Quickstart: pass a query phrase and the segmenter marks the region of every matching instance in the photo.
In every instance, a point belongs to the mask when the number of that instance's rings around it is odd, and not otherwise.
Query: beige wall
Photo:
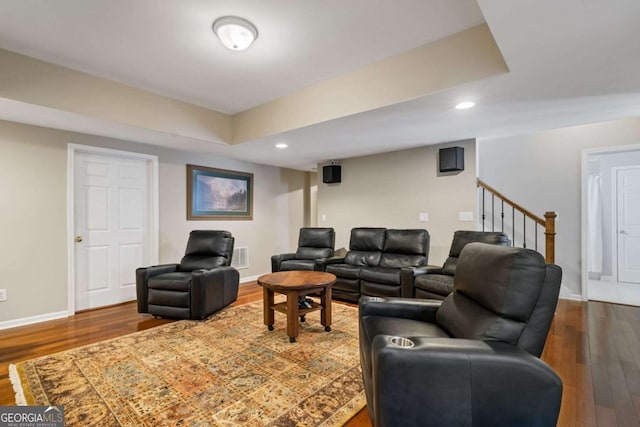
[[[15,125],[0,121],[0,236],[0,288],[7,289],[8,300],[0,303],[0,322],[29,316],[66,310],[67,301],[66,220],[66,152],[62,147],[62,142],[51,143],[52,139],[62,137],[59,133],[52,138],[51,132],[40,128]]]
[[[255,164],[211,156],[161,149],[151,153],[159,155],[160,163],[160,262],[175,262],[183,256],[189,231],[200,228],[205,229],[224,229],[233,232],[236,247],[247,246],[249,250],[249,270],[240,270],[241,278],[256,276],[271,271],[270,256],[276,253],[285,252],[297,243],[298,230],[303,224],[303,207],[304,173],[299,171]],[[194,164],[254,173],[254,208],[252,221],[186,221],[186,164]]]
[[[318,174],[315,172],[309,172],[309,210],[310,208],[309,223],[308,221],[310,227],[317,227],[318,208],[317,204],[318,196]]]
[[[66,183],[67,143],[90,145],[157,155],[159,159],[159,196],[160,262],[176,262],[182,257],[189,231],[193,229],[226,229],[234,234],[237,246],[248,246],[250,269],[241,271],[241,277],[252,277],[270,271],[270,256],[294,248],[297,242],[298,230],[304,223],[303,203],[305,172],[255,164],[208,155],[194,154],[147,145],[0,121],[0,229],[2,237],[0,244],[0,288],[8,289],[8,301],[0,303],[0,323],[67,310]],[[186,221],[186,167],[188,163],[254,173],[254,221]]]
[[[338,184],[318,183],[318,226],[333,226],[336,231],[336,248],[348,248],[351,228],[365,226],[395,228],[427,228],[431,237],[429,263],[442,265],[447,256],[454,231],[461,229],[475,229],[476,222],[459,222],[457,212],[466,211],[476,212],[475,159],[475,141],[469,140],[344,160],[340,162],[342,166],[342,182]],[[439,174],[438,169],[438,149],[449,146],[461,146],[465,148],[465,171],[458,173]],[[429,222],[418,222],[419,212],[428,212]],[[326,214],[326,221],[321,219]]]
[[[578,126],[512,137],[478,140],[478,177],[488,184],[531,211],[541,214],[547,211],[556,211],[559,215],[556,240],[556,261],[563,269],[563,284],[574,297],[581,295],[581,160],[582,150],[602,147],[640,144],[640,118],[622,120]]]

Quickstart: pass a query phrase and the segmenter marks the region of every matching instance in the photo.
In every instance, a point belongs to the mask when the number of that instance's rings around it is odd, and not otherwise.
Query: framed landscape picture
[[[187,220],[252,220],[253,206],[253,174],[193,165],[187,165]]]

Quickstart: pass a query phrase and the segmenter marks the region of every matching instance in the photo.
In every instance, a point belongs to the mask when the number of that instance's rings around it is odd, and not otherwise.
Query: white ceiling
[[[304,0],[246,0],[238,1],[192,0],[0,0],[0,48],[6,49],[226,113],[236,113],[283,96],[310,85],[444,37],[486,21],[511,72],[406,102],[232,146],[183,139],[0,98],[0,118],[148,143],[207,151],[266,164],[311,170],[318,162],[461,139],[493,137],[640,115],[640,0],[478,0]],[[211,31],[212,20],[224,15],[238,15],[253,21],[260,33],[256,43],[246,52],[232,52],[222,47]],[[478,102],[474,110],[456,111],[452,105],[465,98]],[[274,143],[282,141],[289,143],[287,151],[275,150]]]

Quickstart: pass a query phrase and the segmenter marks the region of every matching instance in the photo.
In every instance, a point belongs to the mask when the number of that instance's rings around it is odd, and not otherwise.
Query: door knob
[[[74,240],[78,243],[83,241],[83,240],[82,236],[76,236]]]

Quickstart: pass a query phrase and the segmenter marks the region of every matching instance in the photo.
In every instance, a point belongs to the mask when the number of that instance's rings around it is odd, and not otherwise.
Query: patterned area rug
[[[261,301],[250,304],[228,308],[204,321],[180,321],[95,344],[19,363],[10,367],[18,403],[38,405],[65,405],[66,425],[135,426],[341,426],[366,405],[359,366],[357,309],[334,303],[332,332],[325,332],[319,321],[319,312],[308,314],[296,343],[288,343],[285,315],[276,313],[275,331],[269,332],[263,322]]]

